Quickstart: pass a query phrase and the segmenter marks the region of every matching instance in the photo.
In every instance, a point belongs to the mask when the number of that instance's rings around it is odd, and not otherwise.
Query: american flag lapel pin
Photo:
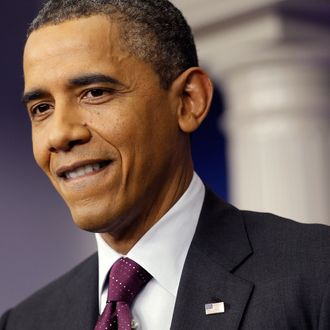
[[[205,314],[208,315],[216,314],[220,314],[225,312],[225,306],[224,302],[217,302],[213,303],[205,304]]]

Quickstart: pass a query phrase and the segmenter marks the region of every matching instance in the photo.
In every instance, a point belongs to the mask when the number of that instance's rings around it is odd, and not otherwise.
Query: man
[[[5,314],[0,321],[0,328],[8,330],[19,329],[127,329],[132,327],[145,330],[166,329],[330,329],[330,230],[325,226],[300,224],[271,215],[240,211],[218,199],[200,180],[193,170],[190,148],[189,134],[197,129],[207,114],[212,96],[212,86],[208,77],[198,66],[196,51],[190,30],[180,12],[166,0],[51,0],[46,3],[30,28],[24,52],[24,68],[25,86],[23,99],[31,119],[34,157],[67,204],[78,227],[97,234],[98,252],[80,265]],[[111,292],[127,287],[116,276],[122,276],[122,268],[113,276],[120,264],[126,265],[125,271],[142,273],[144,282],[131,301],[111,299]]]

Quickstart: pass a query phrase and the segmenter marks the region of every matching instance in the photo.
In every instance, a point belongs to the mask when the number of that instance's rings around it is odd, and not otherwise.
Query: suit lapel
[[[88,330],[93,329],[96,323],[98,315],[98,265],[97,256],[95,253],[74,275],[70,279],[64,289],[67,299],[65,311],[60,317],[58,329],[79,330],[84,329]]]
[[[211,192],[207,190],[205,199],[198,226],[186,259],[180,283],[172,321],[171,330],[196,329],[224,329],[229,330],[238,328],[253,289],[253,284],[238,277],[233,274],[234,270],[250,256],[252,252],[247,236],[243,220],[238,210],[220,200]],[[205,304],[214,303],[223,301],[225,305],[225,313],[210,315],[205,314]]]

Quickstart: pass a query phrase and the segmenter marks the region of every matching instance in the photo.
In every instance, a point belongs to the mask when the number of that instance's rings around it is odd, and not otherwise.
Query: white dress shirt
[[[132,309],[133,318],[137,325],[139,330],[169,330],[171,323],[177,293],[180,279],[185,259],[195,231],[205,195],[205,187],[200,179],[195,172],[193,178],[188,188],[177,202],[133,247],[126,256],[138,263],[151,274],[153,278],[150,281],[133,302]],[[107,294],[107,283],[108,271],[116,260],[122,256],[110,247],[102,238],[99,234],[96,234],[99,260],[99,309],[101,314],[106,304]]]

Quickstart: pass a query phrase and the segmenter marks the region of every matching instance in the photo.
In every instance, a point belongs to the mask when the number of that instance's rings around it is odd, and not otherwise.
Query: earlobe
[[[178,77],[176,82],[180,95],[181,100],[180,105],[180,109],[178,109],[178,122],[182,131],[186,133],[191,133],[197,129],[200,125],[208,113],[213,95],[213,86],[207,74],[199,67],[193,67],[184,72]]]

